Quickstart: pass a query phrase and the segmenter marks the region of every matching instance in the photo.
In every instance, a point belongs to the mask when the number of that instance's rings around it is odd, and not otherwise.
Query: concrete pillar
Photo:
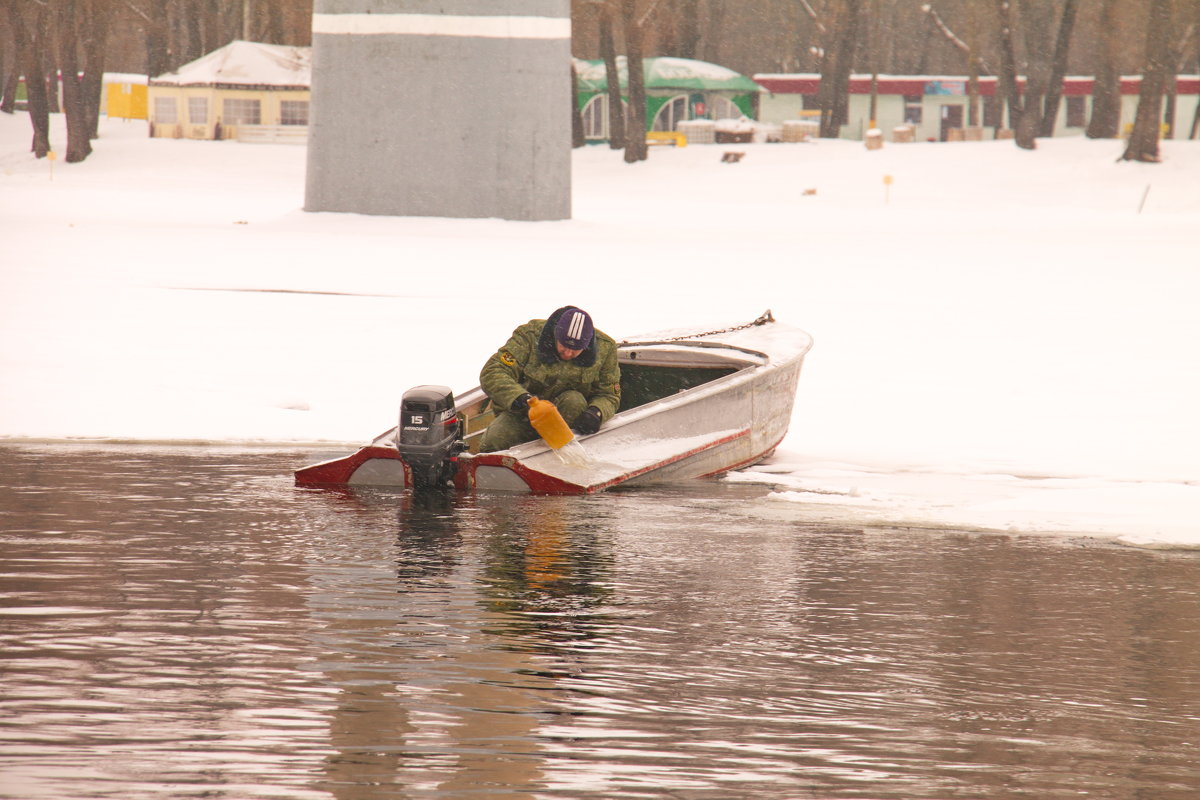
[[[384,215],[549,220],[570,218],[571,109],[569,0],[315,0],[313,20],[313,67],[305,208],[309,211],[337,211]]]

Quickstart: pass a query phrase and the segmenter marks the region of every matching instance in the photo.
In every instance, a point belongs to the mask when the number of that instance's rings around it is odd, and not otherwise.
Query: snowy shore
[[[32,159],[28,117],[0,115],[0,436],[11,441],[85,439],[243,443],[360,442],[391,426],[402,391],[421,382],[471,388],[483,361],[517,324],[570,302],[589,309],[602,329],[619,338],[651,330],[749,321],[766,309],[813,334],[790,433],[773,461],[730,478],[776,484],[764,514],[871,524],[1100,535],[1143,546],[1200,547],[1200,313],[1195,233],[1200,229],[1200,142],[1164,142],[1162,165],[1120,163],[1120,142],[1046,139],[1031,153],[1004,142],[892,145],[873,153],[854,142],[740,145],[741,162],[721,164],[725,145],[655,148],[646,163],[630,166],[604,146],[574,154],[574,219],[550,224],[304,213],[304,147],[148,139],[144,123],[105,120],[92,157],[76,166]],[[56,146],[66,145],[62,119],[54,118]]]

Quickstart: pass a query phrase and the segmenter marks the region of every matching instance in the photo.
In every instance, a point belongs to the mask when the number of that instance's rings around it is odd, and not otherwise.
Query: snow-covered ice
[[[472,388],[482,363],[519,323],[570,302],[590,310],[601,328],[618,338],[652,330],[750,321],[765,309],[813,334],[789,434],[773,460],[729,479],[769,482],[775,488],[754,513],[862,524],[1099,535],[1142,546],[1200,547],[1200,268],[1195,239],[1200,226],[1200,141],[1165,141],[1163,164],[1120,163],[1121,142],[1045,139],[1030,153],[1005,142],[892,145],[871,152],[855,141],[738,145],[742,161],[721,164],[722,145],[653,149],[647,163],[629,166],[606,147],[587,147],[574,154],[574,219],[562,222],[396,218],[303,212],[305,149],[301,146],[148,139],[144,123],[105,120],[92,157],[75,166],[32,158],[27,115],[0,115],[0,431],[9,440],[102,439],[169,441],[358,444],[392,425],[402,391],[422,382]],[[64,121],[55,116],[55,145],[65,147]]]

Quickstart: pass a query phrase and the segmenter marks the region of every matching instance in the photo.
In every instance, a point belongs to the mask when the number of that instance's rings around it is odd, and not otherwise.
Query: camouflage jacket
[[[491,399],[498,413],[509,410],[515,398],[526,392],[551,401],[565,391],[576,390],[601,411],[602,421],[612,418],[620,406],[620,374],[617,358],[617,346],[612,338],[596,329],[591,345],[572,361],[565,361],[558,357],[554,337],[555,318],[550,320],[533,320],[516,328],[507,343],[487,360],[480,373],[480,385]]]

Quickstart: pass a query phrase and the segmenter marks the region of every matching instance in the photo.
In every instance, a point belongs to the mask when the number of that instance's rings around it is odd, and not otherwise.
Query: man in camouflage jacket
[[[597,432],[601,424],[616,413],[620,404],[620,374],[615,340],[595,329],[588,314],[572,305],[557,309],[547,320],[533,320],[518,327],[504,346],[488,359],[480,373],[480,383],[496,410],[496,417],[483,435],[480,452],[504,450],[539,437],[528,421],[529,399],[537,397],[554,403],[565,421],[576,432],[584,435]]]

